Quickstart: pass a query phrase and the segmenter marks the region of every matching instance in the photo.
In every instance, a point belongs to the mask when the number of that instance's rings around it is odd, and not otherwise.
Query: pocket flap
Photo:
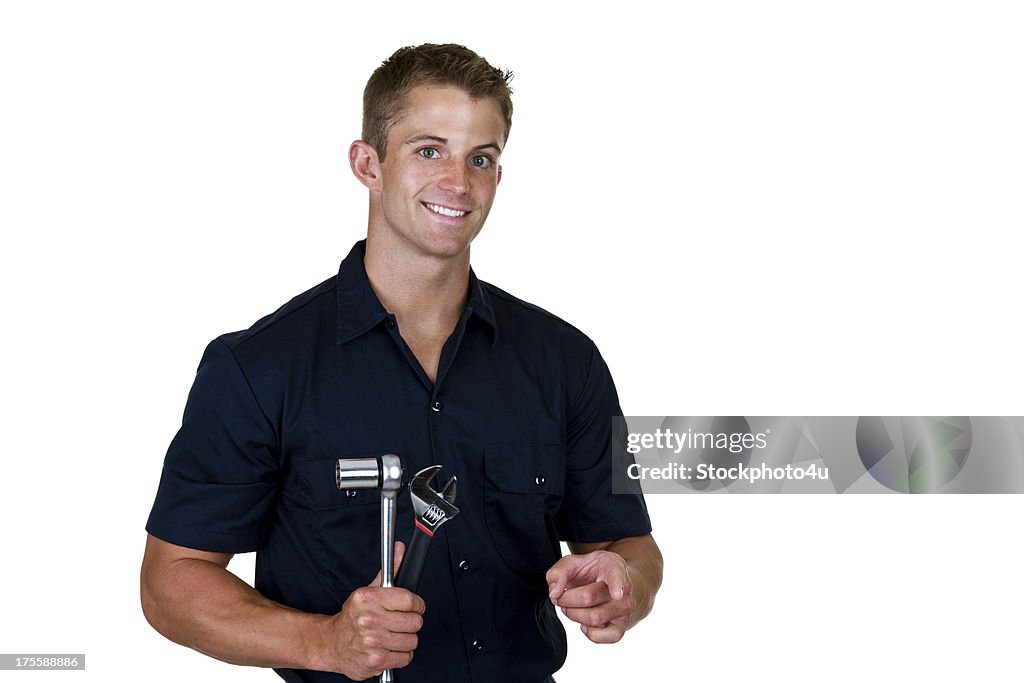
[[[499,490],[510,493],[562,495],[564,491],[564,477],[565,471],[561,447],[556,444],[489,444],[484,446],[485,473],[489,481]]]

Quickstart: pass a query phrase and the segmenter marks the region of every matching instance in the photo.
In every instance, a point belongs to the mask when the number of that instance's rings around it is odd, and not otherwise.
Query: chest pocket
[[[562,448],[557,445],[509,444],[491,444],[484,447],[485,489],[485,513],[488,530],[498,555],[513,572],[535,575],[545,573],[561,554],[554,518],[564,498],[565,470]]]
[[[375,489],[345,491],[337,489],[335,472],[337,457],[295,463],[298,491],[297,500],[301,508],[300,523],[307,525],[314,539],[314,546],[310,550],[312,559],[320,576],[335,591],[343,597],[353,590],[369,581],[379,568],[380,492]]]

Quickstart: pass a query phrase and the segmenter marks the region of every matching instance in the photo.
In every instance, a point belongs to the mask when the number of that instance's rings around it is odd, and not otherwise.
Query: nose
[[[468,190],[468,178],[467,169],[464,163],[458,159],[451,159],[445,163],[441,180],[439,184],[441,189],[452,194],[465,194]]]

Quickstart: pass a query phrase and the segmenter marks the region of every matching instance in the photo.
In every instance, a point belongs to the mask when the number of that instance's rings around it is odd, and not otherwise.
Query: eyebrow
[[[447,144],[449,139],[438,136],[426,134],[414,137],[406,141],[405,145],[414,144],[427,141],[440,143],[441,144]],[[500,154],[502,151],[501,147],[495,142],[490,142],[473,147],[471,151],[476,151],[488,148],[492,148]]]

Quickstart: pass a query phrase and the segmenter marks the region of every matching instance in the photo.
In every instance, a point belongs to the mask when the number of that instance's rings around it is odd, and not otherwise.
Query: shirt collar
[[[497,342],[498,328],[490,296],[471,268],[469,276],[469,297],[466,310],[467,314],[476,316],[488,326],[491,334],[491,344],[492,348]]]
[[[337,344],[342,344],[368,331],[388,318],[388,314],[370,286],[364,265],[365,239],[355,244],[341,264],[337,278]],[[481,320],[490,328],[492,345],[497,342],[497,326],[489,295],[471,268],[469,276],[469,296],[464,318],[475,317]]]

